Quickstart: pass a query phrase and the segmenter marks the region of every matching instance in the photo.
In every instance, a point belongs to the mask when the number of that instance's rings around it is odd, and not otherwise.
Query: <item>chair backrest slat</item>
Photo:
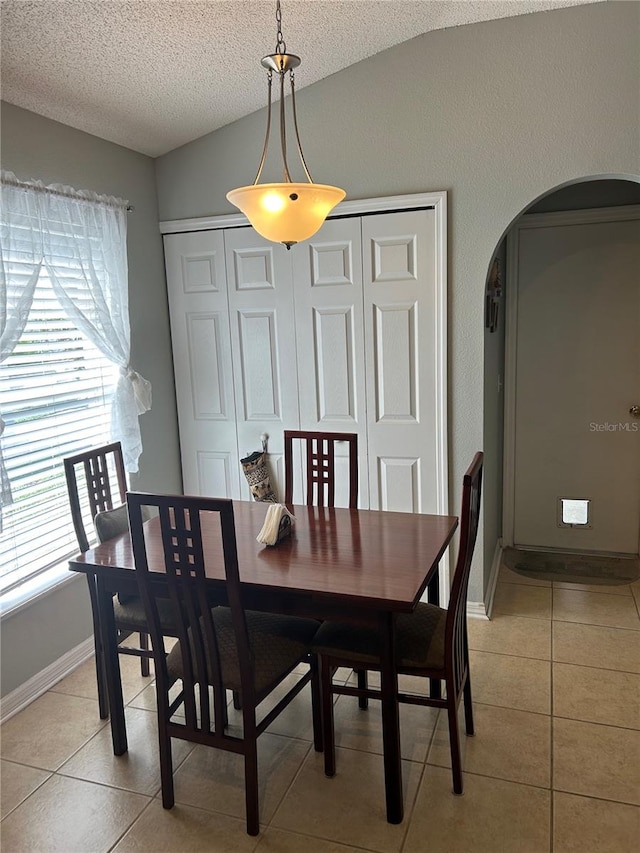
[[[473,553],[477,536],[480,510],[483,460],[483,452],[477,452],[463,479],[462,502],[458,558],[454,574],[447,614],[446,629],[445,654],[449,656],[457,689],[461,686],[466,666],[466,610],[467,592]]]
[[[349,508],[357,508],[358,484],[358,460],[357,433],[337,433],[294,430],[285,430],[284,435],[285,457],[285,504],[293,504],[293,441],[300,441],[303,445],[303,457],[306,461],[306,475],[304,503],[310,506],[324,506],[333,507],[335,503],[335,442],[349,442]]]
[[[82,502],[79,489],[78,472],[83,471],[91,519],[99,512],[111,510],[116,506],[126,503],[126,476],[121,446],[120,442],[114,442],[97,448],[67,457],[63,460],[73,524],[80,550],[84,553],[90,547],[82,510]]]

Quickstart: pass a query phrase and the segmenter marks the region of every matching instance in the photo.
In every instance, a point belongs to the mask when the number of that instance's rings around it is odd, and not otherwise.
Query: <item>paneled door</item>
[[[165,259],[167,275],[177,403],[183,475],[183,486],[185,493],[199,494],[240,498],[236,415],[223,230],[169,235],[165,236]]]
[[[358,434],[359,466],[358,502],[361,507],[369,508],[369,484],[367,450],[367,422],[366,413],[361,218],[327,221],[317,234],[291,252],[293,268],[300,420],[300,430],[354,433]],[[336,506],[348,506],[348,448],[336,445]],[[294,496],[302,493],[305,460],[295,455]],[[294,453],[300,448],[294,442]]]
[[[224,235],[227,275],[232,358],[234,378],[237,439],[241,457],[261,448],[260,435],[267,435],[267,459],[274,488],[281,497],[284,493],[284,428],[298,428],[299,421],[293,290],[291,261],[285,246],[266,241],[251,228],[228,229]],[[241,475],[241,494],[244,499],[252,499],[245,478]]]
[[[434,513],[446,509],[440,505],[441,485],[444,475],[439,466],[439,442],[447,439],[441,432],[437,379],[442,373],[443,354],[439,316],[435,210],[419,210],[366,217],[362,219],[368,447],[371,509]]]
[[[442,472],[439,466],[440,441],[445,440],[438,429],[440,413],[436,380],[441,369],[442,345],[439,323],[436,216],[433,210],[416,210],[329,221],[309,241],[292,251],[301,429],[357,432],[359,439],[360,471],[359,506],[395,511],[420,512],[446,511],[441,501]],[[347,504],[346,492],[335,497],[340,506]],[[299,460],[299,472],[305,461]]]

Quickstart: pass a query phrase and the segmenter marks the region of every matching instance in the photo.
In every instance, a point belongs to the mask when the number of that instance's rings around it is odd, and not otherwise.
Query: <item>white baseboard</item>
[[[94,651],[94,640],[91,636],[25,682],[6,696],[0,699],[0,724],[6,721],[48,690],[93,655]]]
[[[502,553],[503,549],[502,540],[498,538],[496,545],[492,562],[486,596],[485,602],[467,602],[467,616],[473,618],[490,619],[492,611],[502,558]]]
[[[502,562],[503,544],[502,539],[498,539],[496,543],[486,595],[486,609],[488,618],[491,618],[500,569]]]
[[[475,602],[467,601],[467,617],[472,618],[478,618],[488,620],[487,611],[484,602]]]

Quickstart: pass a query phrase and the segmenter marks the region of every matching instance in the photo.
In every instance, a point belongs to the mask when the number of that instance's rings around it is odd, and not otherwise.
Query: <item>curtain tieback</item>
[[[120,374],[131,384],[135,397],[138,415],[144,413],[150,410],[152,397],[151,392],[151,383],[143,377],[131,367],[120,367]]]

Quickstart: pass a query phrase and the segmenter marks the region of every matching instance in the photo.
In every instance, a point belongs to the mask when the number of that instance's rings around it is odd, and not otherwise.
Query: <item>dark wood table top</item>
[[[291,536],[271,548],[255,541],[265,518],[268,504],[234,501],[234,509],[240,578],[243,584],[275,594],[303,594],[311,597],[319,604],[323,599],[351,603],[359,609],[410,612],[420,599],[431,576],[450,542],[458,522],[456,517],[435,515],[299,506],[291,507],[296,519]],[[124,570],[134,570],[134,564],[130,538],[126,533],[75,557],[70,563],[71,570],[98,573],[104,578],[122,582]],[[203,533],[207,574],[213,584],[224,579],[217,515],[211,513],[209,529],[203,517]],[[153,519],[145,525],[150,570],[164,571],[158,519]]]

